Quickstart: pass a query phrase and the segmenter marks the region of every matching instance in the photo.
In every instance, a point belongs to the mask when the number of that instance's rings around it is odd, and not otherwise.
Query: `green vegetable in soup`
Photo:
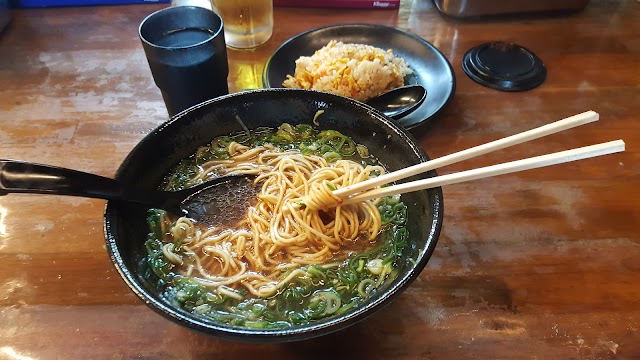
[[[241,300],[214,291],[188,277],[172,272],[173,265],[163,256],[162,249],[164,241],[156,236],[160,224],[152,221],[161,217],[163,210],[149,210],[151,231],[146,242],[148,254],[147,264],[164,285],[164,298],[190,312],[232,325],[265,328],[276,328],[307,324],[329,316],[343,313],[361,304],[372,295],[381,290],[380,286],[393,280],[397,274],[397,263],[407,242],[406,228],[393,225],[379,235],[378,245],[362,253],[350,256],[343,261],[322,266],[312,265],[302,267],[302,274],[292,278],[276,295],[266,298],[246,297],[246,291]]]
[[[303,266],[295,270],[296,274],[273,295],[266,298],[255,297],[243,290],[228,287],[208,288],[196,279],[176,273],[176,266],[164,255],[163,246],[169,246],[181,256],[188,256],[182,245],[185,239],[169,235],[172,221],[163,210],[151,209],[148,213],[149,232],[145,244],[147,251],[146,263],[150,280],[155,278],[163,298],[168,302],[198,316],[206,317],[225,324],[253,328],[283,328],[311,323],[325,318],[342,314],[359,306],[372,296],[381,291],[396,278],[404,250],[408,243],[408,233],[406,228],[407,208],[398,197],[388,197],[380,200],[377,206],[381,216],[383,229],[371,246],[361,251],[355,251],[348,257],[328,264]],[[216,138],[209,144],[200,148],[191,158],[184,160],[167,176],[161,188],[173,191],[183,189],[197,172],[197,167],[208,161],[229,158],[228,146],[232,141],[253,147],[269,143],[282,149],[294,149],[308,155],[324,156],[329,162],[343,158],[358,159],[364,164],[377,164],[376,160],[370,156],[366,147],[357,144],[350,138],[334,130],[319,131],[308,125],[297,125],[283,124],[277,129],[260,129],[250,134],[244,133]],[[294,273],[292,269],[282,274],[282,279]],[[307,206],[301,203],[302,210]]]

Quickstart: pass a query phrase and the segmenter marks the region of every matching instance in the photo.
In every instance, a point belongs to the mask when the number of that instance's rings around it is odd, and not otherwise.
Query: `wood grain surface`
[[[592,1],[583,12],[549,16],[521,16],[461,21],[441,16],[430,0],[403,0],[399,10],[374,10],[275,8],[275,35],[264,45],[252,50],[228,50],[231,91],[260,87],[264,62],[280,44],[300,32],[323,25],[351,22],[386,24],[416,33],[439,48],[452,63],[458,83],[454,99],[436,118],[413,131],[431,157],[437,157],[529,129],[590,109],[601,113],[598,122],[440,169],[442,174],[623,138],[628,145],[625,153],[444,187],[445,219],[438,246],[427,267],[406,292],[374,316],[343,331],[309,341],[269,345],[227,341],[190,331],[157,315],[138,300],[119,277],[104,249],[102,214],[105,201],[40,195],[9,195],[0,197],[0,359],[411,359],[640,359],[640,1]],[[136,32],[142,18],[165,5],[140,5],[16,10],[11,25],[0,36],[0,157],[52,164],[112,176],[125,156],[145,134],[168,118],[160,93],[153,81]],[[515,42],[532,50],[545,62],[549,74],[543,86],[527,92],[504,93],[478,85],[463,73],[460,60],[468,48],[492,40]]]

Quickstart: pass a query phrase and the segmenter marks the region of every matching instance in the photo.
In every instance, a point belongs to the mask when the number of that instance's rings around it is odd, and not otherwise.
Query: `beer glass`
[[[260,45],[264,43],[271,37],[273,30],[273,0],[211,0],[213,9],[221,16],[224,22],[224,29],[226,44],[232,48],[252,48]]]

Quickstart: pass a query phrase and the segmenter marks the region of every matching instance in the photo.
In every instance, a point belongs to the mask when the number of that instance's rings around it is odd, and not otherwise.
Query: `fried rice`
[[[397,87],[404,86],[404,78],[412,72],[404,59],[394,56],[392,50],[384,50],[373,46],[361,44],[350,44],[332,40],[325,46],[318,50],[310,57],[300,57],[296,62],[296,68],[293,75],[287,75],[287,79],[283,83],[283,87],[308,89],[329,92],[348,97],[361,101],[365,101]]]

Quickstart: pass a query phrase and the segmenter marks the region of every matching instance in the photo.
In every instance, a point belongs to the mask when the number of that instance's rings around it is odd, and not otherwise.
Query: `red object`
[[[274,6],[291,7],[314,7],[331,8],[335,7],[344,8],[365,8],[388,9],[395,9],[399,8],[400,0],[273,0]]]

